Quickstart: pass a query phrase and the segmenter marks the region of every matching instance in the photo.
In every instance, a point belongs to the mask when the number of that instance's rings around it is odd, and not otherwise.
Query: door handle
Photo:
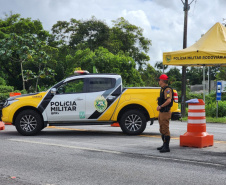
[[[115,96],[110,96],[106,99],[111,100],[113,100],[117,97]]]

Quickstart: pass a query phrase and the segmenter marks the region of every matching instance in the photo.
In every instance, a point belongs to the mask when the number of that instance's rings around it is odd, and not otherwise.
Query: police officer
[[[173,103],[173,90],[172,88],[168,86],[168,77],[166,74],[162,74],[159,78],[159,84],[161,88],[160,95],[160,96],[158,99],[158,104],[157,111],[159,111],[159,115],[158,119],[160,127],[160,131],[163,142],[163,144],[162,146],[157,148],[161,153],[170,152],[169,144],[170,140],[169,121],[171,119],[171,115],[170,108],[172,107]]]

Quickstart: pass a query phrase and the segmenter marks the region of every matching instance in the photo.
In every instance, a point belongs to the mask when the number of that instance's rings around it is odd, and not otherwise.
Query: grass
[[[206,117],[206,122],[209,123],[226,123],[226,117],[212,118],[214,117]],[[185,117],[181,119],[184,121],[188,121],[186,120],[189,118]]]

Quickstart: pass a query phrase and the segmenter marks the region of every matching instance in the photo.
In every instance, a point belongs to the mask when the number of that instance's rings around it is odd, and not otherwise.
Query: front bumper
[[[5,102],[6,101],[0,101],[0,121],[2,121],[2,112],[3,106]]]
[[[3,108],[1,111],[1,120],[6,123],[12,123],[12,114],[10,117],[10,114],[12,106],[10,106]]]

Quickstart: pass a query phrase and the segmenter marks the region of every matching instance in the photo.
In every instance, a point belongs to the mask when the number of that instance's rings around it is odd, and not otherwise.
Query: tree
[[[131,86],[143,86],[144,84],[139,73],[136,69],[135,67],[136,65],[134,61],[131,57],[127,56],[123,53],[118,53],[120,54],[115,55],[110,52],[105,48],[101,47],[97,48],[94,52],[89,49],[82,50],[78,50],[72,57],[72,55],[68,55],[66,60],[69,67],[70,71],[67,71],[67,75],[72,74],[72,69],[79,67],[84,70],[93,71],[93,67],[94,65],[97,69],[99,73],[112,73],[121,74],[123,81],[124,85]]]
[[[34,77],[37,76],[31,72],[33,71],[30,70],[26,71],[27,75],[25,77],[24,72],[24,64],[30,61],[30,62],[33,61],[33,58],[36,58],[36,63],[37,63],[39,67],[38,74],[43,73],[42,69],[41,71],[41,66],[46,64],[49,60],[50,57],[48,56],[44,50],[45,44],[45,43],[36,38],[34,35],[28,34],[24,34],[23,36],[19,36],[14,33],[10,34],[9,34],[7,38],[0,40],[0,58],[4,67],[7,66],[6,63],[12,65],[18,65],[15,63],[19,63],[22,80],[23,86],[23,90],[25,90],[25,82],[29,80],[28,76],[30,76],[27,74],[33,75],[33,78],[37,78],[41,76]],[[13,71],[10,72],[13,73]]]
[[[175,67],[173,68],[171,68],[166,74],[168,75],[169,79],[169,80],[171,83],[171,84],[176,81],[181,81],[182,77],[182,74],[181,74],[179,69]]]
[[[132,57],[138,66],[146,65],[146,62],[150,59],[147,53],[151,44],[151,40],[148,39],[143,36],[143,31],[141,28],[131,24],[126,20],[124,18],[120,18],[113,22],[113,27],[111,28],[108,27],[105,22],[98,20],[94,17],[89,20],[84,21],[73,19],[71,19],[70,22],[64,21],[59,21],[52,27],[52,31],[56,39],[56,40],[60,41],[61,45],[69,45],[72,49],[77,50],[84,50],[89,47],[93,51],[98,48],[101,47],[107,48],[110,52],[116,55],[122,52]]]
[[[122,17],[115,21],[111,21],[115,24],[114,25],[111,30],[110,39],[110,46],[109,51],[110,51],[115,54],[119,52],[119,51],[123,51],[125,53],[129,53],[129,57],[130,55],[141,68],[144,63],[146,66],[146,62],[150,60],[149,56],[147,54],[148,50],[149,52],[149,47],[151,44],[151,40],[148,39],[143,36],[143,29],[132,24],[131,24],[126,20]]]
[[[162,65],[164,64],[160,61],[159,61],[155,63],[154,67],[158,69],[160,73],[163,73],[163,70],[165,70],[170,66],[166,65]]]
[[[203,78],[203,68],[199,67],[193,67],[189,68],[191,69],[187,68],[186,76],[187,74],[187,79],[189,79],[189,84],[192,85],[198,84],[202,84]],[[206,71],[206,76],[207,74],[207,69]]]
[[[20,76],[23,71],[17,69],[20,69],[27,65],[29,60],[29,63],[34,61],[35,55],[42,56],[36,53],[40,52],[36,49],[41,47],[35,46],[36,43],[43,43],[41,51],[46,49],[45,53],[49,53],[51,54],[50,50],[46,45],[44,41],[48,40],[48,38],[52,36],[48,32],[43,29],[42,24],[39,20],[31,20],[31,18],[21,18],[19,14],[11,14],[9,15],[5,14],[5,18],[0,19],[0,36],[1,42],[0,49],[1,53],[0,68],[4,73],[0,75],[5,77],[7,84],[14,86],[16,90],[17,89],[22,89],[25,82],[21,83]]]
[[[159,86],[157,78],[158,78],[159,75],[160,77],[160,73],[153,68],[155,67],[152,67],[149,63],[146,68],[147,69],[141,69],[140,71],[141,77],[144,82],[144,85],[147,86],[151,86],[155,87]]]
[[[89,48],[93,51],[99,47],[99,46],[106,47],[107,47],[108,42],[109,38],[109,32],[110,28],[103,22],[99,20],[98,20],[93,16],[90,20],[84,21],[78,20],[71,18],[70,22],[64,21],[59,21],[52,27],[52,31],[58,41],[59,39],[63,45],[64,44],[68,45],[77,49],[84,49]]]
[[[14,33],[17,35],[31,34],[36,35],[36,37],[40,40],[44,41],[49,37],[49,33],[43,29],[42,23],[38,20],[31,20],[31,18],[22,18],[21,19],[20,14],[14,14],[10,13],[10,15],[6,14],[4,19],[0,19],[0,39],[6,38],[8,34]]]

